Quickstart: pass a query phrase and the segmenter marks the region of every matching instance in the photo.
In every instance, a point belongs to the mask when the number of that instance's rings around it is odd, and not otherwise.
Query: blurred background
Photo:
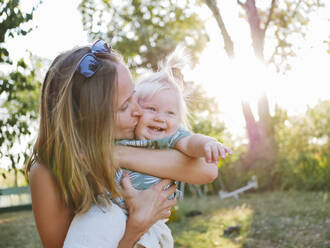
[[[135,79],[147,70],[156,70],[158,61],[163,59],[179,45],[185,47],[191,56],[191,63],[182,71],[189,93],[190,123],[193,131],[215,137],[232,150],[234,155],[219,162],[219,177],[211,184],[196,188],[187,186],[185,194],[195,200],[187,199],[173,218],[172,231],[182,230],[191,220],[184,217],[192,206],[208,214],[207,218],[218,216],[217,227],[196,227],[199,235],[181,232],[175,235],[176,247],[254,247],[317,247],[330,247],[330,204],[328,198],[330,187],[330,92],[328,88],[330,81],[330,2],[326,0],[179,0],[175,1],[123,0],[74,0],[68,1],[0,0],[0,189],[23,187],[29,184],[24,175],[24,164],[31,151],[37,133],[40,90],[43,78],[51,62],[60,52],[101,39],[110,43],[112,47],[122,53]],[[218,191],[231,192],[246,185],[255,174],[259,187],[252,190],[253,194],[239,200],[219,200]],[[17,247],[15,241],[28,243],[26,247],[40,246],[33,222],[32,211],[27,211],[25,218],[34,231],[32,241],[17,241],[15,228],[2,235],[7,237],[6,247]],[[240,226],[240,232],[223,239],[225,229],[228,225],[222,216],[232,216],[231,223]],[[10,207],[14,198],[4,198],[0,193],[0,209]],[[274,202],[282,202],[273,220],[270,216]],[[287,216],[280,215],[298,209],[303,205],[310,207],[301,212]],[[11,217],[0,216],[0,228],[5,228]],[[287,219],[313,215],[315,217],[296,222]],[[292,225],[292,233],[282,227]],[[268,226],[263,232],[257,231],[263,226]],[[253,216],[259,216],[262,220],[253,220]],[[296,241],[292,241],[292,234],[297,235]],[[226,208],[229,212],[215,212]],[[241,213],[243,218],[237,217],[237,213]],[[264,200],[265,207],[259,207]]]

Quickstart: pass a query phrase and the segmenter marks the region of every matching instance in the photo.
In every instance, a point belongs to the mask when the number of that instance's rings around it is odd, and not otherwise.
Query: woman
[[[134,85],[128,70],[121,60],[118,54],[114,53],[104,42],[98,41],[91,47],[84,47],[71,50],[60,55],[54,60],[47,73],[42,88],[39,134],[27,167],[30,183],[33,209],[38,230],[44,247],[61,247],[74,214],[87,212],[94,205],[102,204],[106,207],[114,208],[116,204],[112,204],[113,199],[123,195],[114,179],[116,171],[119,166],[164,178],[170,178],[176,180],[182,180],[179,175],[185,174],[185,181],[191,183],[203,183],[213,180],[217,175],[217,166],[210,164],[205,164],[198,159],[193,159],[185,156],[176,151],[153,151],[127,147],[114,148],[114,139],[129,139],[134,137],[134,130],[141,112],[134,96]],[[129,215],[118,247],[132,247],[142,234],[155,222],[170,215],[170,208],[176,204],[175,199],[168,200],[169,196],[175,191],[175,185],[164,191],[164,187],[169,184],[170,180],[164,180],[148,190],[139,192],[132,188],[127,177],[123,178],[124,196],[128,206]]]

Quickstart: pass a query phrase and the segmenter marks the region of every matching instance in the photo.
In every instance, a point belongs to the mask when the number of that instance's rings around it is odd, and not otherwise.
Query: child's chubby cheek
[[[139,140],[143,140],[150,139],[150,138],[147,134],[145,130],[146,129],[146,125],[144,123],[143,116],[140,118],[135,130],[135,138]]]

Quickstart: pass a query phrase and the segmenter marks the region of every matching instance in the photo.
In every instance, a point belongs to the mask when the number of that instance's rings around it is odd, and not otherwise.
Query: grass
[[[330,204],[329,193],[301,192],[274,192],[270,193],[248,194],[242,196],[239,200],[231,199],[226,199],[222,200],[216,196],[209,197],[204,199],[187,199],[183,202],[179,204],[178,216],[178,220],[169,224],[175,240],[175,247],[182,248],[194,247],[205,248],[219,247],[238,248],[308,248],[312,247],[319,248],[330,248]],[[229,235],[224,235],[224,230],[231,226],[240,226],[240,232]],[[189,218],[184,215],[192,210],[200,210],[203,214],[199,216]]]
[[[13,248],[15,247],[34,248],[42,247],[41,243],[34,221],[33,215],[31,209],[26,211],[22,211],[5,213],[0,213],[0,248]]]
[[[243,248],[324,248],[330,248],[330,194],[319,192],[273,192],[271,193],[245,194],[239,200],[227,199],[222,200],[216,196],[211,196],[204,199],[198,198],[187,198],[179,204],[177,214],[178,220],[168,223],[174,236],[176,248],[210,248],[214,247]],[[41,247],[40,240],[38,236],[31,211],[20,211],[22,212],[4,213],[0,214],[0,247]],[[231,226],[239,226],[241,230],[228,236],[224,235],[224,230]],[[192,210],[200,210],[202,215],[189,218],[184,215]]]

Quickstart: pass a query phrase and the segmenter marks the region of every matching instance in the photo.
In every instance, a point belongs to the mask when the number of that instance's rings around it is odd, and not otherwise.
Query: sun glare
[[[263,95],[267,95],[269,100],[271,114],[273,113],[275,104],[287,110],[292,115],[301,114],[306,110],[307,106],[313,106],[321,99],[330,99],[330,92],[326,89],[330,76],[326,66],[330,64],[330,56],[323,52],[318,49],[307,49],[298,56],[293,62],[293,69],[285,75],[279,75],[273,70],[250,55],[238,56],[234,59],[230,60],[224,55],[214,53],[214,49],[206,48],[200,60],[200,64],[193,70],[188,73],[187,78],[201,84],[209,96],[215,97],[218,103],[221,114],[221,119],[227,124],[227,128],[232,132],[234,136],[241,136],[245,134],[244,128],[245,124],[241,107],[242,100],[249,103],[256,118],[258,120],[257,109],[258,99]]]

